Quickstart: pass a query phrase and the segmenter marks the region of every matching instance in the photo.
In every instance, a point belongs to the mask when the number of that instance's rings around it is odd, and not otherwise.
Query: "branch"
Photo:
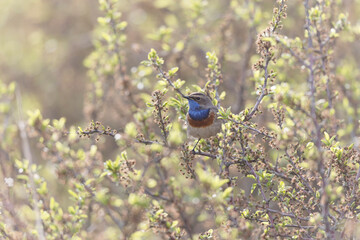
[[[267,208],[269,208],[269,201],[271,201],[267,199],[264,192],[259,178],[252,166],[246,159],[245,156],[245,147],[242,141],[240,141],[240,143],[242,151],[243,158],[241,159],[250,169],[252,174],[253,174],[257,181],[257,184],[259,188],[264,201],[265,201],[266,207]],[[269,211],[267,211],[267,213],[269,217],[270,223],[270,227],[275,227],[274,224],[274,220]],[[242,134],[240,131],[240,136],[242,139]],[[239,161],[240,163],[240,160]]]
[[[162,145],[159,141],[155,140],[153,141],[151,140],[139,139],[134,140],[138,143],[141,143],[147,145],[155,144],[159,144]]]
[[[18,112],[18,127],[22,144],[22,151],[25,159],[29,160],[29,179],[31,191],[31,196],[34,202],[33,206],[35,214],[36,226],[38,237],[41,240],[46,240],[44,229],[43,222],[42,222],[40,210],[38,205],[39,201],[39,198],[37,194],[32,166],[34,164],[33,160],[30,146],[28,138],[26,131],[26,125],[23,119],[23,114],[22,109],[23,111],[20,89],[16,87],[16,96]]]
[[[286,48],[290,53],[292,56],[296,58],[299,63],[307,68],[310,68],[309,64],[308,64],[297,54],[296,54],[292,48],[288,46],[284,43],[281,41],[279,37],[276,37],[276,42],[280,44]]]
[[[185,97],[185,96],[181,91],[179,88],[176,88],[172,81],[163,71],[159,65],[155,65],[156,70],[160,72],[162,78],[164,78],[174,90],[178,92],[184,99]]]
[[[251,127],[248,125],[242,122],[240,122],[232,119],[229,121],[235,122],[233,123],[239,124],[243,126],[247,129],[251,130],[255,132],[268,138],[271,138],[272,139],[276,137],[272,136],[266,134],[255,128]]]
[[[245,116],[245,121],[249,121],[258,110],[258,108],[263,98],[268,94],[267,89],[267,84],[269,76],[268,70],[268,66],[270,61],[275,59],[271,43],[267,40],[265,38],[273,37],[276,33],[274,32],[281,27],[281,19],[287,17],[285,12],[287,7],[284,0],[282,0],[279,5],[279,9],[274,7],[274,14],[272,22],[270,24],[271,26],[266,29],[258,36],[257,45],[257,52],[261,55],[261,59],[254,66],[255,69],[260,68],[264,69],[264,84],[263,82],[261,93],[258,98],[254,106],[249,114]],[[265,65],[262,64],[265,59]]]
[[[203,152],[199,150],[200,151],[191,151],[192,154],[196,155],[200,155],[209,157],[214,159],[218,156],[209,153]]]
[[[161,199],[168,202],[171,202],[171,199],[168,198],[161,195],[153,194],[152,191],[151,193],[149,189],[145,188],[144,193],[146,194],[154,199]]]
[[[316,194],[309,184],[309,182],[300,174],[300,170],[295,164],[292,160],[290,154],[288,152],[287,147],[285,150],[286,156],[287,154],[288,159],[291,164],[299,173],[295,172],[294,172],[296,176],[297,176],[302,180],[302,184],[308,188],[312,194],[316,197]]]
[[[268,70],[268,66],[271,59],[271,57],[267,57],[269,58],[266,58],[264,69],[265,73],[264,74],[264,82],[262,86],[262,89],[261,93],[256,102],[250,113],[247,115],[245,117],[244,121],[249,121],[258,110],[258,108],[263,98],[268,94],[266,89],[267,85],[268,77],[269,77]]]
[[[322,211],[323,222],[325,226],[325,230],[327,239],[331,239],[334,237],[332,233],[331,226],[329,221],[329,217],[331,217],[329,213],[329,202],[328,197],[326,191],[327,184],[327,179],[325,175],[324,163],[323,162],[321,143],[321,131],[318,121],[317,123],[316,108],[316,91],[314,75],[314,67],[315,62],[313,54],[313,47],[314,49],[313,43],[311,29],[310,30],[311,22],[309,12],[309,0],[304,0],[304,4],[306,20],[305,28],[308,33],[308,41],[307,50],[310,51],[308,55],[310,61],[309,70],[309,75],[308,82],[310,86],[310,96],[311,98],[310,105],[312,120],[315,128],[316,134],[315,144],[320,154],[320,158],[318,161],[318,171],[320,174],[322,180],[321,185],[322,191],[321,196],[321,200],[320,204]]]
[[[92,130],[86,131],[77,131],[78,134],[80,134],[84,135],[89,136],[93,134],[107,135],[115,138],[115,135],[118,133],[109,132],[105,130],[104,131],[96,129]]]
[[[167,123],[168,124],[166,121],[166,117],[163,117],[162,111],[163,113],[163,110],[165,114],[166,108],[167,107],[164,107],[162,102],[162,98],[164,95],[164,93],[158,90],[157,90],[152,94],[154,98],[153,100],[155,112],[155,121],[158,117],[158,121],[156,122],[159,126],[163,135],[163,141],[165,146],[168,146],[168,132],[166,128]]]
[[[286,216],[297,219],[305,221],[309,221],[311,219],[308,217],[305,218],[296,216],[295,215],[291,213],[287,213],[281,212],[277,210],[269,208],[266,208],[266,212],[267,211],[278,214],[282,216]]]
[[[269,207],[269,201],[265,195],[264,191],[261,184],[259,176],[258,176],[250,163],[244,158],[243,160],[250,169],[252,174],[253,174],[256,179],[258,187],[259,187],[262,197],[265,202],[266,206],[266,209],[270,208]],[[268,213],[270,223],[270,227],[275,227],[274,224],[274,220],[271,214],[270,215],[270,211],[267,210],[267,215]]]

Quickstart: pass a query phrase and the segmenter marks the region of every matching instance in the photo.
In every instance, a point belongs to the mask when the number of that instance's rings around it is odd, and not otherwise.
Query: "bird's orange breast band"
[[[197,120],[193,120],[189,115],[187,115],[187,119],[190,126],[194,127],[199,128],[207,127],[213,124],[215,118],[215,114],[214,112],[210,112],[209,116],[206,119],[198,121]]]

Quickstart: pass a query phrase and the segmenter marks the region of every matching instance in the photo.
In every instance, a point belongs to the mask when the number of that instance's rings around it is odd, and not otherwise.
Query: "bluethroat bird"
[[[187,134],[192,136],[196,138],[199,138],[193,149],[194,150],[199,141],[203,138],[208,138],[217,134],[221,129],[222,120],[217,118],[217,114],[218,110],[212,103],[211,99],[206,95],[202,93],[196,92],[184,97],[188,99],[189,109],[187,116]]]

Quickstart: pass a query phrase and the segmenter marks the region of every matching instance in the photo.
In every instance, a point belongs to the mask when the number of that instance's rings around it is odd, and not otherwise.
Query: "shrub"
[[[85,60],[89,80],[85,89],[84,118],[81,123],[68,124],[65,117],[54,119],[45,118],[41,110],[29,111],[25,121],[22,93],[15,83],[0,82],[0,136],[1,176],[6,184],[1,186],[0,233],[3,238],[50,239],[280,239],[353,239],[358,237],[360,161],[358,147],[358,76],[355,39],[359,26],[350,24],[351,13],[341,12],[345,4],[340,1],[293,1],[279,0],[275,2],[234,0],[228,1],[135,1],[99,0],[101,13],[93,37],[94,49]],[[186,136],[185,125],[188,101],[182,97],[197,90],[209,95],[219,110],[219,118],[224,119],[222,131],[212,138],[200,140],[197,150],[191,151],[196,141]]]

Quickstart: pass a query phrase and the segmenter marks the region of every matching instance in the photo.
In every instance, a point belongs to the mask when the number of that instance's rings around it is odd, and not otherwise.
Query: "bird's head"
[[[206,95],[202,93],[196,92],[194,93],[192,93],[184,98],[188,99],[189,107],[189,111],[195,111],[205,109],[209,109],[213,107],[214,106],[212,103],[211,98]]]

